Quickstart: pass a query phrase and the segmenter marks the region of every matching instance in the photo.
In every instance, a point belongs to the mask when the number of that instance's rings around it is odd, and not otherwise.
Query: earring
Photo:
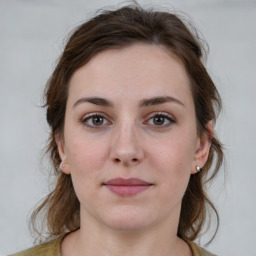
[[[196,171],[199,172],[201,171],[201,168],[198,166],[196,166]]]
[[[63,168],[65,168],[66,167],[65,163],[61,162],[60,165],[60,169]]]

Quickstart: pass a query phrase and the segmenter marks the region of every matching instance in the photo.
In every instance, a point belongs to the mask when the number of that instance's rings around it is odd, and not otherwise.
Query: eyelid
[[[111,118],[103,112],[93,112],[85,114],[82,118],[79,119],[79,120],[83,125],[89,128],[96,129],[100,129],[106,126],[113,124],[113,122],[109,120],[111,119]],[[142,123],[148,125],[153,126],[158,129],[170,127],[169,126],[176,122],[175,118],[170,114],[165,112],[154,112],[149,115],[149,117]],[[103,124],[98,126],[96,125],[89,125],[86,121],[95,116],[99,116],[107,120],[108,124]],[[146,124],[153,118],[157,116],[161,116],[169,120],[169,122],[168,124],[160,125],[154,125]]]
[[[175,121],[175,118],[170,114],[166,112],[156,111],[158,112],[155,112],[151,113],[149,118],[151,118],[157,116],[165,116],[165,117],[170,119],[174,121]]]
[[[168,119],[170,123],[163,125],[154,125],[155,128],[159,129],[168,127],[174,123],[176,123],[176,121],[174,117],[168,113],[164,112],[153,112],[155,113],[151,113],[149,118],[147,118],[147,120],[143,123],[148,123],[149,121],[150,120],[155,117],[158,116],[162,116],[167,119]]]
[[[106,124],[108,125],[113,123],[112,122],[108,120],[110,119],[105,113],[101,112],[92,112],[90,113],[85,114],[87,115],[83,115],[83,116],[79,121],[85,126],[89,128],[95,129],[99,129],[107,125],[105,124],[97,126],[95,125],[90,125],[86,124],[86,121],[93,117],[98,116],[103,118],[110,124]]]

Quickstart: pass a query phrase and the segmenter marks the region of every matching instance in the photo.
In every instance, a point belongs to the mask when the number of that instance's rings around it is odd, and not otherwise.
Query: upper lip
[[[136,178],[131,178],[127,179],[123,178],[114,178],[109,180],[105,183],[103,184],[108,185],[125,185],[129,186],[136,185],[153,185],[143,180]]]

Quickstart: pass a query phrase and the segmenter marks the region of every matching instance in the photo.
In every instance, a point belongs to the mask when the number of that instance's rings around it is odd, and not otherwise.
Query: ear
[[[192,173],[193,174],[197,173],[196,167],[199,166],[200,168],[204,168],[203,167],[207,161],[211,145],[211,139],[213,135],[213,128],[214,130],[213,122],[211,121],[209,121],[206,126],[208,133],[201,134],[203,135],[197,139],[196,150],[195,152],[192,170],[191,174]]]
[[[58,134],[58,135],[55,136],[55,141],[57,145],[60,158],[61,159],[60,168],[61,171],[66,174],[70,174],[71,173],[69,164],[66,152],[64,140],[63,136],[62,136]]]

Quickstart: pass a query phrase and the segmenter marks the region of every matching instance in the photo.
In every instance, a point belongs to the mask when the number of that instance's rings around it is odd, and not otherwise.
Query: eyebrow
[[[162,96],[160,97],[155,97],[147,99],[145,99],[141,100],[139,106],[142,107],[150,106],[155,105],[163,104],[169,102],[173,102],[178,104],[182,106],[184,106],[184,104],[179,100],[173,97],[169,96]]]
[[[173,102],[178,104],[182,106],[184,106],[184,104],[179,100],[173,97],[169,96],[161,96],[159,97],[155,97],[141,100],[139,104],[140,107],[144,107],[162,104],[169,102]],[[77,100],[73,106],[73,108],[82,103],[86,103],[88,102],[97,105],[109,107],[113,107],[114,105],[112,102],[104,98],[98,97],[84,97],[78,100]]]
[[[74,103],[73,108],[82,103],[86,103],[87,102],[97,105],[111,107],[115,106],[112,104],[114,103],[112,103],[106,99],[98,97],[85,97],[83,98],[82,98],[75,102],[75,105]]]

